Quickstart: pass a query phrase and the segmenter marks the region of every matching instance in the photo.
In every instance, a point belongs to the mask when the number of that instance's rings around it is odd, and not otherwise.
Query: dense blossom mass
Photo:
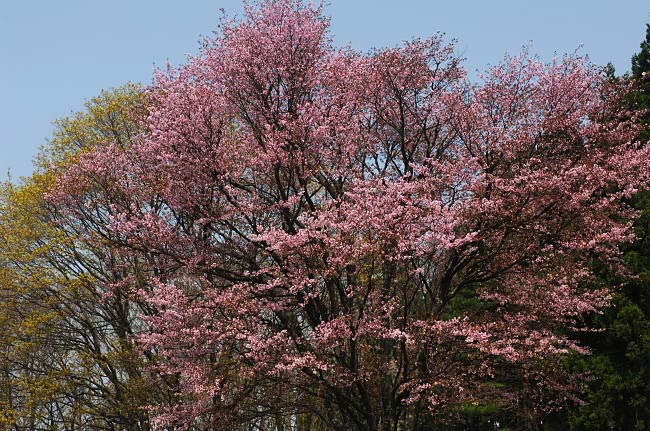
[[[71,219],[83,211],[96,211],[109,222],[104,230],[87,235],[112,246],[120,262],[138,262],[140,270],[107,287],[144,300],[150,312],[140,336],[142,351],[157,355],[154,373],[174,384],[182,402],[157,410],[159,425],[182,428],[192,424],[262,422],[270,416],[313,415],[333,429],[395,430],[423,428],[428,417],[452,413],[455,407],[488,400],[504,407],[554,408],[574,396],[571,380],[558,366],[564,352],[582,350],[562,328],[585,329],[583,316],[606,304],[610,293],[599,285],[593,268],[618,268],[619,245],[634,238],[630,226],[636,214],[621,204],[648,181],[648,150],[633,141],[636,131],[601,70],[574,54],[546,64],[524,53],[490,68],[476,84],[470,82],[453,47],[438,36],[364,54],[334,47],[322,11],[295,0],[280,0],[247,7],[243,21],[224,21],[220,32],[185,66],[159,73],[147,95],[149,112],[144,131],[130,147],[115,143],[82,153],[78,164],[67,169],[58,190],[49,196]]]

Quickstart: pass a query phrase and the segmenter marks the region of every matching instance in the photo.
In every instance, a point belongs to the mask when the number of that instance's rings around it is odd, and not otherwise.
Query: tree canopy
[[[13,430],[315,430],[424,431],[443,429],[548,429],[563,420],[562,429],[645,429],[648,425],[647,370],[650,348],[648,316],[648,184],[650,177],[647,114],[650,34],[633,60],[632,77],[618,79],[575,53],[545,63],[525,51],[488,69],[476,83],[469,79],[454,45],[438,35],[367,53],[335,48],[323,9],[297,0],[266,0],[247,5],[242,20],[227,20],[186,65],[158,72],[151,87],[127,85],[90,100],[84,112],[59,121],[53,138],[37,158],[35,175],[17,184],[5,183],[0,194],[0,342],[0,426]]]

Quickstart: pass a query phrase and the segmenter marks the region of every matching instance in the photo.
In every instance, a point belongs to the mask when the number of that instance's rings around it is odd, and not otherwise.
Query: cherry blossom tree
[[[52,200],[64,206],[69,196],[81,197],[90,187],[130,198],[110,209],[110,237],[118,254],[147,262],[148,269],[116,287],[143,298],[155,311],[140,339],[142,348],[159,356],[157,372],[177,378],[181,403],[158,411],[159,426],[234,429],[238,425],[292,427],[308,418],[334,430],[417,430],[463,406],[489,402],[528,413],[532,424],[538,411],[559,406],[574,395],[572,381],[558,365],[564,353],[583,350],[567,336],[566,328],[582,328],[582,316],[606,304],[610,294],[592,274],[593,261],[618,268],[619,245],[634,238],[630,226],[636,214],[620,202],[647,183],[649,152],[632,141],[635,130],[628,113],[616,112],[603,72],[575,54],[544,63],[524,53],[490,68],[477,83],[470,82],[455,49],[439,35],[366,54],[334,47],[323,11],[296,0],[265,1],[246,7],[243,21],[224,20],[219,32],[185,66],[158,73],[148,96],[150,109],[145,131],[131,147],[108,145],[85,154],[75,168],[69,168]]]

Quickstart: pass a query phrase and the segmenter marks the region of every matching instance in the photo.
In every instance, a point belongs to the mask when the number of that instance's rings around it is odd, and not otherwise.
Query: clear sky
[[[154,65],[180,64],[188,53],[196,52],[201,35],[207,35],[216,28],[220,7],[232,14],[241,13],[241,2],[237,0],[0,0],[0,158],[0,179],[10,170],[13,177],[30,174],[31,159],[52,132],[52,121],[82,108],[83,103],[103,89],[117,86],[127,81],[150,83]],[[396,44],[414,36],[427,36],[439,30],[458,40],[469,71],[474,71],[496,62],[507,52],[515,53],[532,41],[532,51],[545,59],[580,48],[597,64],[613,63],[619,73],[629,70],[630,56],[636,52],[645,33],[645,23],[650,20],[650,2],[646,0],[400,0],[330,0],[326,11],[332,18],[332,29],[337,44],[350,46],[360,50]]]

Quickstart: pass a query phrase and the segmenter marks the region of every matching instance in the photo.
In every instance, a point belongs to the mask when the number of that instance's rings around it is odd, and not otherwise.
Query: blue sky
[[[196,52],[201,35],[207,35],[216,28],[220,7],[232,15],[241,12],[241,2],[237,0],[56,0],[2,0],[0,17],[0,178],[5,178],[8,171],[15,177],[30,174],[32,157],[52,132],[52,121],[82,108],[83,102],[97,94],[101,89],[117,86],[127,81],[150,83],[154,65],[180,64],[188,53]],[[360,50],[396,44],[414,36],[427,36],[439,30],[460,41],[458,45],[470,71],[483,69],[486,65],[497,62],[506,52],[518,53],[522,46],[532,42],[532,51],[544,59],[580,48],[597,64],[613,63],[619,73],[629,70],[630,56],[637,51],[645,32],[644,24],[650,20],[650,3],[646,0],[517,0],[457,0],[453,1],[421,0],[330,0],[326,11],[332,18],[332,29],[337,44],[350,46]]]

